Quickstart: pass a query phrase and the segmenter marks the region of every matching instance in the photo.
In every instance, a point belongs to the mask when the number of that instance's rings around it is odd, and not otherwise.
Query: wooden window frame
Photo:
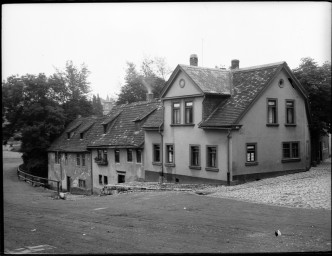
[[[245,153],[246,151],[245,158],[246,158],[245,161],[245,166],[249,166],[258,165],[258,160],[257,160],[258,158],[257,143],[246,143],[246,149]],[[251,158],[248,162],[248,153],[252,153],[253,152],[248,152],[248,147],[250,146],[254,146],[254,159],[252,162]]]
[[[166,144],[165,145],[165,166],[175,166],[175,149],[174,144],[168,143]],[[172,157],[172,161],[168,161],[170,160],[169,157],[170,147],[172,147],[172,153],[173,153]]]
[[[267,103],[267,109],[266,107],[267,115],[267,121],[266,125],[269,126],[279,126],[278,119],[278,99],[276,98],[267,98],[266,105]],[[269,103],[270,101],[274,101],[275,103],[275,122],[271,123],[269,121],[269,110],[270,106]]]
[[[79,188],[86,188],[86,181],[81,179],[77,180],[80,182],[78,182],[79,184]]]
[[[81,165],[80,161],[81,163],[80,158],[81,157],[79,153],[77,153],[76,156],[76,165],[79,166]]]
[[[127,162],[133,162],[133,149],[127,149]],[[129,155],[131,155],[131,159],[129,159]],[[131,152],[130,154],[128,153]]]
[[[176,125],[181,124],[181,103],[180,101],[176,101],[172,102],[172,120],[171,124]],[[175,121],[174,118],[174,110],[178,110],[179,116],[179,122],[177,123],[173,121]],[[179,104],[180,106],[178,107],[174,107],[175,104]]]
[[[219,171],[218,166],[218,146],[216,145],[207,145],[206,148],[206,170],[211,171]],[[209,148],[215,148],[215,166],[210,165],[209,152]]]
[[[285,126],[296,126],[296,104],[295,100],[291,99],[286,99],[285,102]],[[288,109],[292,109],[293,113],[293,123],[288,123]],[[291,102],[293,103],[293,106],[292,107],[288,107],[287,104],[288,103]]]
[[[82,158],[82,166],[85,166],[85,161],[86,157],[85,159],[85,153],[83,153],[81,154]]]
[[[136,149],[136,162],[138,163],[142,163],[142,150],[140,149]],[[137,153],[140,152],[139,154]]]
[[[120,163],[120,149],[114,149],[115,163]],[[118,151],[118,155],[117,153]]]
[[[194,101],[192,100],[185,100],[184,109],[184,116],[185,124],[194,124]],[[191,122],[187,122],[187,109],[190,109],[191,111],[191,120],[192,118]],[[187,103],[192,103],[192,106],[188,107],[187,108]]]
[[[300,154],[300,141],[285,141],[287,142],[282,142],[281,146],[282,150],[282,162],[294,162],[301,161]],[[289,144],[289,151],[290,156],[289,157],[285,157],[284,151],[285,147],[284,146],[285,144]],[[295,144],[297,144],[297,154],[295,157],[293,151],[294,147],[292,146]]]
[[[154,143],[153,145],[152,143],[153,158],[153,163],[161,163],[161,147],[160,143]],[[159,159],[160,160],[156,161],[157,160],[156,157],[156,151],[155,147],[158,146],[159,148]]]
[[[189,163],[190,163],[189,167],[190,169],[194,169],[201,170],[201,146],[197,144],[190,144],[189,147]],[[198,148],[198,165],[193,165],[193,148],[196,147]]]

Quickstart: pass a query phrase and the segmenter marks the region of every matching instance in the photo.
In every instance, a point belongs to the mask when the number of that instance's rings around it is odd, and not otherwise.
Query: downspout
[[[161,137],[161,142],[160,153],[161,151],[160,155],[161,153],[160,159],[161,157],[161,178],[160,183],[162,184],[164,180],[163,164],[163,135],[161,131],[161,127],[163,124],[163,122],[162,122],[159,127],[158,131]],[[163,111],[163,115],[162,115],[164,118],[164,106],[162,106]]]
[[[227,185],[230,186],[231,176],[232,168],[231,164],[232,160],[232,140],[231,129],[228,129],[227,140],[228,138],[227,153]]]
[[[90,158],[91,172],[91,195],[93,195],[93,170],[92,155],[92,150],[90,150]]]

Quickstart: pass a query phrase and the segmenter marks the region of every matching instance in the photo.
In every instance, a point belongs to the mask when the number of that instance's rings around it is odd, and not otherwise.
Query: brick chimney
[[[239,60],[235,59],[231,60],[231,69],[239,69]]]
[[[191,54],[190,57],[190,65],[193,66],[198,66],[198,58],[196,54]]]
[[[149,92],[147,93],[146,94],[146,101],[152,101],[154,98],[154,94]]]

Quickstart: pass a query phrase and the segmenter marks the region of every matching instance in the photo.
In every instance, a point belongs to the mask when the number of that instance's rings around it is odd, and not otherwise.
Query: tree
[[[25,167],[36,175],[43,176],[47,176],[47,154],[46,150],[50,144],[64,129],[64,113],[60,104],[53,100],[53,94],[47,77],[43,74],[35,75],[28,74],[20,77],[12,76],[2,83],[3,99],[4,105],[6,109],[6,118],[9,122],[8,126],[3,127],[7,132],[8,137],[12,136],[16,133],[21,133],[21,138],[22,142],[21,149],[24,152],[22,157],[24,162]]]
[[[319,162],[319,145],[320,137],[326,135],[327,133],[331,133],[331,63],[326,62],[320,67],[312,58],[306,57],[308,58],[302,58],[299,67],[293,70],[294,74],[299,81],[305,88],[308,92],[308,96],[310,105],[312,122],[311,122],[310,126],[312,149],[312,160]]]
[[[116,104],[121,104],[134,102],[139,101],[146,101],[146,93],[153,93],[154,97],[160,98],[160,93],[162,89],[166,82],[165,80],[170,71],[168,67],[164,58],[157,57],[153,59],[145,57],[142,62],[140,68],[140,72],[137,71],[135,64],[127,61],[127,66],[125,79],[125,83],[122,87],[119,95]]]

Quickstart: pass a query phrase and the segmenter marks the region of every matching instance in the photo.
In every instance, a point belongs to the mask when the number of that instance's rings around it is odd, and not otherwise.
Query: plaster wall
[[[153,144],[161,144],[161,136],[158,131],[145,131],[144,156],[144,171],[145,169],[144,177],[145,181],[159,181],[159,176],[161,172],[161,164],[159,164],[153,163]]]
[[[243,125],[240,131],[234,132],[232,141],[233,145],[232,156],[233,175],[238,175],[258,173],[264,173],[295,170],[304,170],[310,168],[310,139],[304,99],[300,93],[294,88],[288,80],[288,76],[286,72],[282,71],[265,92],[261,96],[240,122]],[[290,141],[299,141],[300,153],[300,161],[283,163],[282,161],[282,142],[288,142]],[[267,126],[267,98],[277,98],[277,108],[278,122],[279,126]],[[246,143],[257,143],[257,159],[258,165],[252,166],[246,166]],[[286,118],[286,99],[290,99],[295,100],[295,110],[296,126],[285,126]],[[283,88],[278,87],[279,79],[283,79],[285,84]]]
[[[48,178],[53,180],[57,180],[61,181],[60,184],[60,188],[62,188],[62,191],[67,191],[67,176],[71,177],[70,178],[70,185],[72,193],[82,193],[86,194],[91,192],[91,156],[89,153],[85,153],[85,166],[82,165],[82,153],[80,153],[80,165],[77,165],[77,153],[73,153],[67,152],[67,162],[65,159],[65,153],[61,153],[61,159],[59,163],[55,163],[55,152],[48,152]],[[85,180],[85,188],[79,187],[79,180]],[[55,186],[55,182],[50,182],[51,187]]]
[[[163,143],[164,157],[165,160],[166,148],[166,144],[174,144],[174,160],[175,166],[165,166],[165,172],[174,177],[177,175],[191,176],[197,178],[219,180],[227,181],[227,132],[220,130],[205,130],[198,128],[198,124],[202,121],[202,107],[203,97],[194,97],[193,100],[194,125],[171,125],[172,113],[172,100],[164,100],[165,115],[164,120],[164,139]],[[207,165],[207,145],[212,146],[217,146],[217,167],[218,171],[213,171],[206,169]],[[190,145],[200,145],[200,155],[201,169],[199,170],[189,168],[190,164]],[[176,102],[181,102],[181,123],[184,124],[184,115],[185,99],[177,99]],[[169,97],[168,93],[165,97]],[[177,87],[175,83],[174,86]]]
[[[144,179],[144,150],[142,150],[142,154],[141,159],[142,163],[137,163],[136,149],[133,149],[132,162],[127,162],[127,149],[120,149],[120,163],[115,163],[115,152],[114,154],[115,149],[107,149],[107,153],[108,165],[100,165],[96,163],[94,159],[97,157],[97,149],[92,149],[92,156],[93,162],[92,160],[93,176],[93,187],[95,192],[99,192],[100,189],[105,185],[104,182],[101,184],[99,184],[99,175],[106,176],[108,180],[108,184],[118,184],[118,175],[125,175],[125,182],[129,182],[133,181],[142,180]]]
[[[174,80],[172,84],[168,90],[165,97],[179,97],[183,96],[192,95],[202,94],[202,92],[192,83],[190,78],[183,72],[181,71]],[[185,85],[182,89],[179,85],[179,82],[182,78],[185,82]]]

